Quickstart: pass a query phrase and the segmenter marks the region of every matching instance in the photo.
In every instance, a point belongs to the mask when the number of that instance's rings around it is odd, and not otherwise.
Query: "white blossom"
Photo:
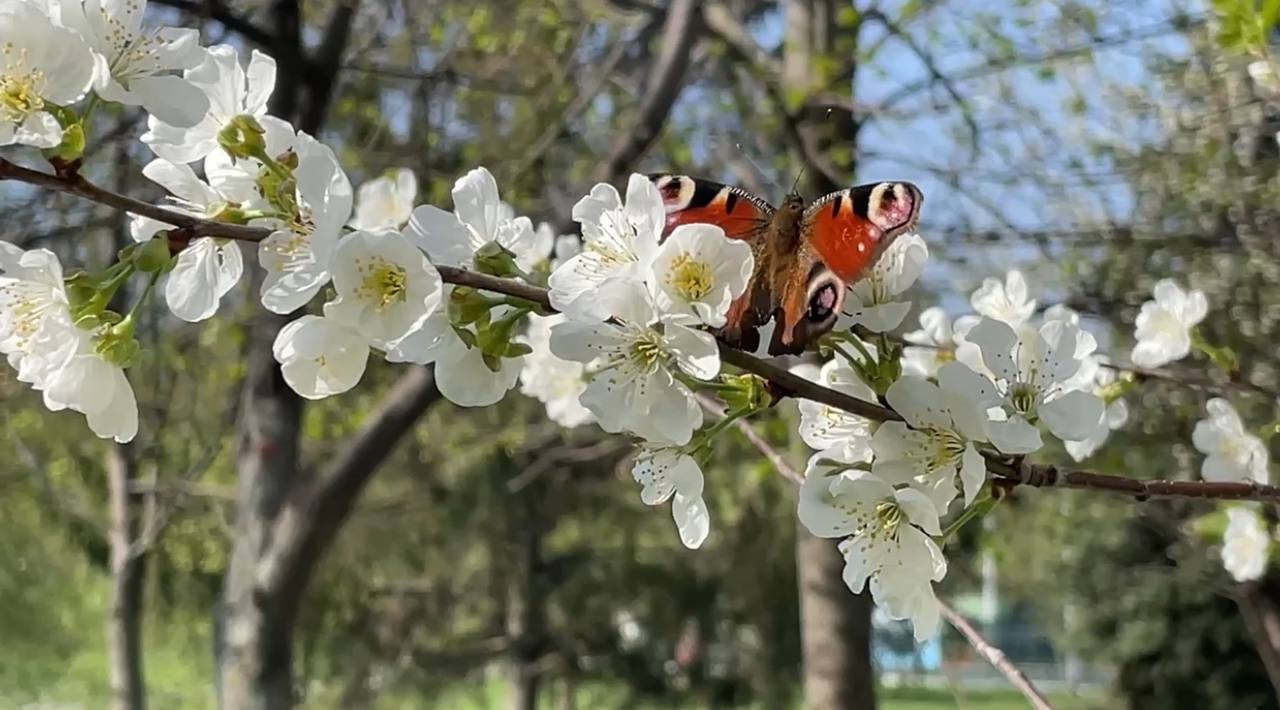
[[[913,488],[896,489],[873,474],[862,471],[826,471],[817,463],[821,454],[814,454],[799,495],[798,516],[802,524],[816,537],[845,538],[839,545],[845,559],[843,578],[852,592],[859,593],[870,583],[873,598],[895,619],[911,619],[917,640],[930,637],[936,629],[939,611],[931,584],[945,577],[946,563],[941,551],[931,537],[941,534],[937,507],[925,494]]]
[[[65,330],[62,339],[68,343],[74,343],[70,357],[62,360],[61,364],[48,370],[33,386],[43,392],[45,405],[52,411],[70,409],[85,415],[87,423],[97,436],[123,443],[130,441],[136,436],[138,429],[138,413],[136,400],[132,387],[120,366],[106,360],[94,350],[96,341],[92,334],[70,325]]]
[[[983,283],[971,296],[970,303],[978,315],[1004,322],[1015,330],[1030,320],[1036,309],[1037,301],[1028,297],[1028,290],[1025,278],[1019,270],[1009,270],[1003,282],[995,278],[985,278]]]
[[[229,45],[218,45],[207,49],[200,64],[184,72],[183,78],[208,98],[208,109],[199,122],[191,126],[174,125],[155,115],[149,116],[148,131],[140,138],[160,157],[179,163],[189,163],[205,157],[218,147],[218,135],[234,118],[244,115],[259,119],[265,115],[269,98],[274,88],[276,77],[276,62],[269,56],[254,49],[247,70],[241,66],[236,48]]]
[[[222,297],[234,287],[243,273],[243,257],[239,246],[232,241],[213,237],[200,237],[179,252],[174,268],[166,277],[165,296],[171,311],[178,317],[189,322],[198,322],[212,316],[216,311]],[[214,218],[229,206],[225,198],[210,186],[199,179],[188,165],[175,163],[162,159],[155,159],[143,168],[143,174],[170,192],[168,208],[205,219]],[[151,239],[161,230],[173,227],[148,217],[132,216],[130,229],[133,239],[141,243]]]
[[[625,205],[613,186],[603,183],[598,184],[572,208],[573,219],[581,224],[583,238],[582,251],[565,262],[552,273],[549,280],[551,305],[574,320],[605,320],[618,301],[632,298],[633,284],[643,281],[657,255],[666,215],[661,195],[652,181],[643,175],[633,174],[629,179]]]
[[[905,422],[884,422],[876,432],[871,443],[875,456],[872,473],[891,484],[911,484],[921,488],[939,508],[939,513],[944,515],[957,490],[956,478],[963,484],[965,506],[970,505],[984,484],[986,475],[985,462],[974,444],[987,441],[984,407],[952,381],[953,367],[940,370],[938,385],[914,376],[903,376],[886,391],[886,399],[891,408],[905,418]]]
[[[1088,437],[1103,415],[1104,405],[1101,399],[1092,393],[1066,388],[1095,342],[1076,326],[1062,321],[1049,321],[1037,332],[1026,333],[1022,338],[1005,322],[985,317],[967,333],[966,339],[979,348],[982,361],[974,364],[949,363],[951,386],[986,407],[1000,406],[1007,418],[987,421],[990,441],[1006,453],[1027,453],[1041,446],[1039,433],[1030,423],[1042,421],[1054,435],[1064,440],[1079,440]],[[992,374],[990,378],[975,371],[981,368]]]
[[[1207,456],[1200,471],[1205,481],[1239,481],[1250,480],[1262,483],[1268,483],[1269,455],[1266,446],[1259,437],[1245,430],[1239,415],[1229,402],[1220,398],[1212,398],[1206,406],[1209,416],[1197,423],[1193,431],[1193,443],[1196,449]]]
[[[449,318],[447,306],[453,287],[446,284],[441,297],[442,306],[429,315],[422,324],[385,353],[389,362],[435,363],[436,383],[442,395],[457,405],[470,407],[490,406],[500,400],[516,385],[525,357],[507,357],[495,358],[486,356],[480,348],[463,340]],[[494,321],[510,316],[512,308],[501,305],[490,310]]]
[[[245,209],[268,210],[274,209],[268,196],[264,194],[264,186],[276,186],[269,181],[267,168],[259,159],[248,157],[232,157],[220,146],[213,149],[204,159],[204,171],[210,185],[229,200],[241,204]],[[286,121],[272,116],[262,116],[257,119],[263,130],[264,151],[277,160],[293,150],[298,134],[294,127]]]
[[[832,406],[801,398],[798,404],[800,415],[799,433],[803,441],[812,448],[822,452],[824,458],[846,463],[869,462],[872,456],[870,445],[875,425],[872,421]],[[855,370],[841,360],[833,360],[825,363],[812,379],[823,386],[874,404],[879,402],[874,391],[860,379]]]
[[[520,340],[531,348],[532,352],[525,356],[524,366],[520,373],[521,392],[542,402],[545,406],[548,418],[567,429],[593,421],[595,416],[578,401],[586,387],[585,365],[580,362],[565,360],[554,355],[550,349],[550,336],[552,326],[566,321],[562,313],[550,316],[531,316],[527,332]]]
[[[927,245],[918,234],[910,233],[899,237],[890,245],[864,278],[853,285],[838,327],[845,330],[855,325],[861,325],[874,332],[886,332],[897,328],[910,311],[910,301],[897,299],[913,285],[922,273],[928,257]]]
[[[1246,582],[1258,580],[1265,574],[1272,541],[1263,518],[1254,507],[1245,505],[1234,505],[1227,508],[1228,523],[1224,533],[1221,555],[1223,566],[1236,582]]]
[[[0,108],[0,146],[18,144],[46,148],[58,147],[63,137],[63,129],[49,109],[76,103],[87,93],[92,85],[95,69],[94,57],[89,47],[78,34],[54,24],[50,17],[32,3],[0,4]]]
[[[1131,360],[1140,367],[1158,367],[1185,357],[1189,354],[1191,346],[1191,330],[1206,317],[1208,304],[1205,295],[1199,290],[1184,291],[1172,280],[1164,279],[1156,283],[1154,290],[1154,300],[1144,303],[1136,320],[1136,344],[1131,355]]]
[[[6,242],[0,242],[0,350],[17,371],[19,380],[42,392],[45,406],[53,411],[71,409],[84,414],[91,429],[100,437],[127,443],[135,437],[138,425],[137,407],[132,388],[120,367],[103,359],[95,350],[96,341],[93,333],[76,327],[72,322],[59,260],[52,252],[42,249],[26,251]]]
[[[342,238],[337,248],[332,269],[337,298],[324,305],[325,317],[357,330],[376,348],[386,350],[423,325],[427,317],[441,306],[442,282],[439,274],[421,251],[399,233],[388,231],[355,231]]]
[[[720,367],[717,344],[711,334],[668,320],[661,320],[644,291],[637,287],[629,301],[621,302],[613,314],[620,323],[587,323],[570,321],[553,326],[551,336],[551,350],[558,357],[588,364],[589,382],[580,402],[594,413],[604,431],[615,433],[627,430],[649,440],[685,445],[702,422],[703,414],[688,388],[676,376],[681,372],[700,380],[709,380],[718,374]]]
[[[261,301],[267,309],[277,313],[289,313],[303,306],[330,280],[330,268],[343,227],[350,214],[352,203],[351,185],[331,149],[304,133],[298,132],[295,143],[299,163],[294,172],[296,179],[296,213],[284,219],[263,220],[277,229],[259,245],[258,259],[266,274],[261,291]]]
[[[742,240],[729,240],[721,227],[707,224],[690,224],[677,227],[662,244],[653,262],[649,282],[659,307],[664,313],[689,316],[711,327],[723,327],[730,303],[744,292],[752,274],[754,262],[750,245]]]
[[[456,181],[452,191],[454,209],[452,213],[430,205],[420,206],[413,210],[411,218],[403,233],[429,256],[434,264],[472,268],[476,251],[490,243],[496,243],[513,254],[517,265],[526,270],[533,268],[545,255],[538,253],[538,245],[531,221],[526,217],[515,217],[511,207],[501,201],[496,181],[487,169],[482,167],[472,170]]]
[[[681,541],[687,548],[696,549],[702,545],[709,533],[709,512],[703,498],[704,478],[701,470],[693,458],[672,447],[643,446],[635,459],[632,472],[634,478],[642,487],[640,500],[647,505],[659,505],[672,500],[672,513]]]
[[[904,346],[901,365],[904,373],[927,378],[936,376],[939,367],[944,363],[953,359],[956,342],[949,317],[942,308],[934,306],[923,310],[919,316],[920,329],[906,333],[903,338],[909,343],[916,344]]]
[[[417,191],[417,180],[412,170],[402,168],[362,184],[356,194],[355,214],[350,224],[352,228],[360,230],[372,230],[384,228],[400,229],[408,222],[412,214]]]
[[[1103,445],[1111,432],[1121,429],[1128,422],[1129,412],[1127,404],[1123,398],[1117,398],[1107,404],[1103,416],[1088,436],[1080,440],[1064,441],[1064,446],[1074,460],[1081,461],[1089,457]],[[1115,369],[1101,367],[1096,367],[1092,385],[1086,389],[1101,397],[1106,389],[1116,381]],[[1082,371],[1086,368],[1082,365]]]
[[[313,315],[305,315],[282,328],[274,341],[273,352],[287,384],[303,398],[315,400],[348,391],[358,383],[365,371],[369,350],[369,342],[358,330],[341,324],[329,318]]]
[[[105,100],[143,108],[163,122],[178,127],[191,127],[200,122],[210,110],[210,97],[177,72],[198,67],[206,55],[199,45],[199,33],[196,29],[176,28],[144,28],[142,24],[147,4],[146,0],[60,0],[58,10],[61,24],[76,31],[86,40],[93,51],[96,65],[95,90]]]

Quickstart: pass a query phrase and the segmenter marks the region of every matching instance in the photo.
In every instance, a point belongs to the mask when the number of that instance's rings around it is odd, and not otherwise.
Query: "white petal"
[[[1038,411],[1041,418],[1053,434],[1063,440],[1078,440],[1086,438],[1101,421],[1105,407],[1103,400],[1096,395],[1078,390],[1074,390],[1040,406]]]
[[[672,503],[672,513],[682,542],[688,549],[696,549],[700,547],[709,535],[709,512],[702,496],[691,497],[676,493]]]
[[[1008,454],[1024,454],[1034,452],[1043,446],[1039,430],[1030,424],[1023,418],[1015,415],[1004,421],[987,421],[988,439],[1002,452]]]
[[[209,101],[207,95],[184,78],[170,75],[154,75],[134,78],[130,83],[130,91],[145,110],[167,124],[180,128],[193,127],[205,117],[209,109]]]
[[[984,365],[1000,379],[1012,381],[1017,379],[1018,367],[1012,353],[1018,342],[1018,337],[1012,328],[1004,322],[985,317],[966,334],[966,341],[977,345],[981,351]]]
[[[892,384],[886,393],[886,399],[891,407],[905,418],[913,428],[934,428],[948,430],[952,428],[951,418],[939,387],[923,379],[909,376],[904,376]]]
[[[964,506],[969,507],[985,482],[986,474],[985,462],[982,456],[970,443],[965,449],[962,459],[962,465],[959,473],[964,490]]]

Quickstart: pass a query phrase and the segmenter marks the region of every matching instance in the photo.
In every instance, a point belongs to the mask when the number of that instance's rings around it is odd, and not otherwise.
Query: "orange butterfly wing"
[[[769,350],[772,355],[802,352],[807,345],[834,326],[843,303],[847,286],[861,279],[896,238],[914,228],[923,202],[922,192],[910,182],[882,182],[853,187],[826,195],[806,208],[801,224],[802,242],[779,293],[779,323]]]
[[[772,218],[775,209],[763,200],[739,188],[683,175],[654,174],[649,176],[659,190],[666,208],[667,218],[664,237],[678,226],[691,223],[706,223],[720,226],[731,239],[750,240],[762,234]]]

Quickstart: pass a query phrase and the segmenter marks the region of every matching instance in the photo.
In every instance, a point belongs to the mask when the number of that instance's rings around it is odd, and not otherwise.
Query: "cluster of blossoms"
[[[150,115],[143,141],[155,155],[143,173],[169,193],[164,208],[202,219],[265,228],[270,234],[257,245],[263,307],[281,315],[305,309],[324,293],[324,304],[282,328],[272,348],[288,385],[313,400],[348,391],[361,380],[371,352],[395,363],[433,364],[440,393],[463,407],[493,405],[515,387],[544,403],[549,417],[566,428],[591,423],[641,440],[632,472],[645,505],[669,504],[681,542],[697,549],[711,532],[702,469],[724,424],[762,409],[769,399],[758,379],[725,375],[712,329],[725,325],[730,304],[746,290],[755,266],[751,247],[709,224],[684,224],[667,233],[667,211],[655,184],[632,174],[625,194],[599,183],[572,208],[583,238],[559,238],[502,202],[494,177],[484,167],[469,171],[452,186],[452,211],[416,203],[417,180],[405,169],[354,189],[331,149],[267,112],[277,70],[272,58],[255,51],[246,66],[233,46],[199,47],[193,30],[142,28],[145,2],[101,3],[88,0],[0,0],[0,143],[39,147],[51,161],[74,160],[83,148],[86,107],[79,115],[69,107],[85,98],[142,106]],[[940,308],[925,309],[904,348],[886,334],[900,327],[913,306],[904,296],[923,272],[929,252],[921,236],[900,236],[849,294],[835,330],[819,344],[835,358],[802,371],[824,386],[870,403],[887,403],[902,421],[877,422],[804,399],[798,433],[812,449],[798,503],[798,518],[814,535],[840,540],[847,584],[855,593],[867,589],[892,618],[910,619],[920,640],[935,632],[940,612],[933,587],[948,571],[943,549],[950,532],[987,506],[986,459],[1035,453],[1050,433],[1078,460],[1091,455],[1128,417],[1122,391],[1075,312],[1056,306],[1039,315],[1020,272],[988,280],[971,296],[974,313],[952,321]],[[81,411],[97,435],[127,442],[138,432],[137,404],[123,370],[137,357],[134,314],[111,311],[113,297],[132,274],[148,275],[147,297],[159,282],[173,316],[192,323],[211,318],[245,273],[241,245],[144,216],[133,217],[132,245],[108,271],[65,277],[54,254],[0,243],[0,348],[23,381],[42,393],[48,408]],[[1155,368],[1189,354],[1206,308],[1204,296],[1162,281],[1138,317],[1134,363]],[[1266,479],[1266,451],[1225,401],[1215,400],[1194,434],[1208,480]],[[1255,511],[1233,508],[1223,557],[1237,578],[1260,575],[1269,539]],[[445,283],[440,271],[461,269],[547,287],[549,305]],[[698,391],[718,394],[729,407],[722,420],[706,427]]]

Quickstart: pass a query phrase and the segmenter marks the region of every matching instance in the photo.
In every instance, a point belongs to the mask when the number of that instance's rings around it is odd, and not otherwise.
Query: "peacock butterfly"
[[[758,327],[775,318],[775,329],[767,350],[771,355],[796,354],[834,326],[845,298],[846,287],[864,276],[895,238],[915,228],[924,196],[915,185],[905,182],[878,182],[835,191],[807,205],[799,193],[790,193],[778,208],[740,188],[682,175],[649,174],[661,194],[666,210],[665,236],[682,223],[709,223],[722,227],[729,238],[748,241],[756,264],[746,291],[730,305],[726,324],[716,335],[730,346],[754,352],[760,345]]]

